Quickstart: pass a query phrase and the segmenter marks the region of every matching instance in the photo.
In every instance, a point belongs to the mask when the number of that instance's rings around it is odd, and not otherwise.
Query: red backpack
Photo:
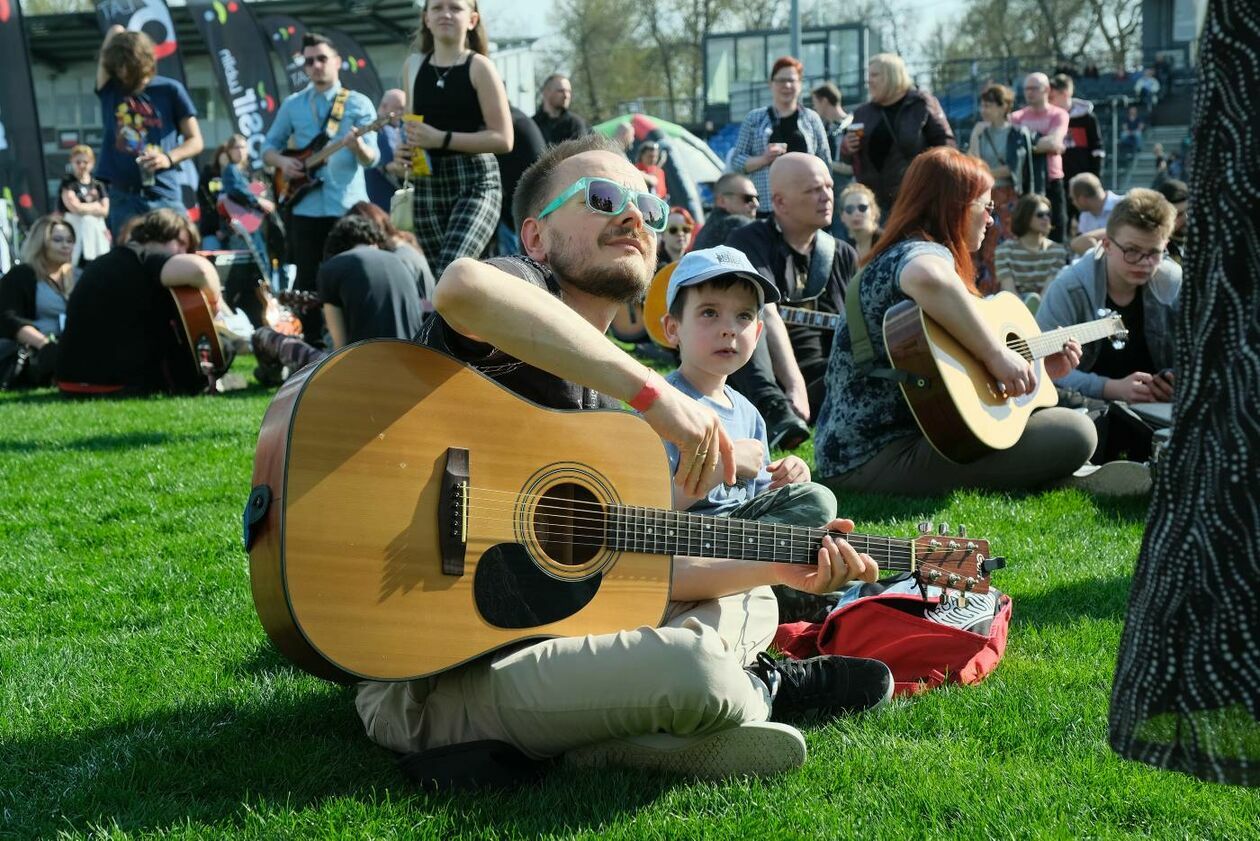
[[[1010,597],[1001,593],[986,633],[978,633],[924,618],[927,612],[937,607],[940,599],[903,594],[882,594],[858,599],[834,611],[821,623],[800,622],[780,625],[774,641],[775,648],[795,658],[832,654],[878,659],[888,666],[895,680],[895,695],[914,694],[948,683],[977,684],[994,669],[1005,651],[1012,609]]]

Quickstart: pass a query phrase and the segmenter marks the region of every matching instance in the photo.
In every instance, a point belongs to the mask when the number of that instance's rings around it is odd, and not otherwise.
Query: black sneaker
[[[766,424],[769,445],[773,449],[791,450],[800,446],[810,437],[810,430],[806,422],[792,410],[786,400],[774,400],[766,403],[761,407],[761,413]]]
[[[840,715],[856,713],[878,707],[892,696],[894,685],[892,674],[885,664],[877,660],[836,655],[827,655],[801,660],[775,660],[761,652],[756,664],[747,669],[765,682],[772,695],[771,720],[780,722],[830,719]]]

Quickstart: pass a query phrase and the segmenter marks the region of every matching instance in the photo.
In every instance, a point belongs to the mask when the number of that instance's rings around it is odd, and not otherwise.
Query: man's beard
[[[564,248],[552,248],[546,262],[559,278],[581,291],[599,298],[618,303],[639,303],[645,297],[651,278],[650,269],[644,256],[641,260],[584,265],[574,256],[572,250]],[[634,238],[639,241],[647,255],[655,254],[649,238],[631,229],[621,228],[604,232],[597,241],[600,246],[614,239],[625,238]]]

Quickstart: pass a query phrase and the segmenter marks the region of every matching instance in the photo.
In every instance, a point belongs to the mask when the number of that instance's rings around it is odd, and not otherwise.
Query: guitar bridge
[[[466,449],[448,447],[438,503],[438,530],[442,560],[442,571],[444,575],[459,576],[464,575],[464,559],[466,550],[469,485],[469,455]]]

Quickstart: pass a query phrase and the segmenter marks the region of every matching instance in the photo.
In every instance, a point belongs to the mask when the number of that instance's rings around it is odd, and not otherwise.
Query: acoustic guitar
[[[668,605],[673,554],[813,564],[825,530],[672,512],[671,478],[664,446],[646,422],[630,412],[614,411],[565,412],[540,408],[449,357],[410,342],[377,339],[352,345],[297,373],[279,389],[262,422],[245,522],[253,598],[262,623],[278,649],[303,670],[334,681],[411,679],[438,673],[513,643],[538,638],[606,633],[659,624]],[[913,571],[922,582],[973,594],[988,590],[990,571],[1002,565],[983,540],[929,533],[907,540],[851,534],[845,538],[888,570]]]
[[[353,140],[367,133],[377,130],[397,117],[401,112],[395,112],[381,116],[366,126],[353,129],[338,140],[330,142],[326,133],[322,132],[303,148],[280,151],[281,155],[301,161],[304,165],[303,173],[289,179],[281,168],[276,167],[273,185],[278,207],[284,209],[299,200],[309,192],[322,184],[318,172],[332,155],[349,145]]]
[[[174,302],[182,330],[180,336],[190,354],[190,360],[197,374],[206,378],[209,384],[228,370],[210,307],[201,291],[197,288],[189,286],[168,287]]]
[[[672,263],[660,271],[653,279],[645,299],[642,314],[642,321],[649,337],[659,346],[669,348],[675,347],[667,339],[663,325],[663,317],[667,314],[666,295],[669,278],[676,263]],[[838,314],[810,309],[786,306],[779,304],[777,310],[783,321],[788,324],[829,331],[834,331],[844,318]]]
[[[1058,398],[1056,389],[1046,376],[1043,358],[1059,352],[1070,338],[1083,344],[1109,338],[1120,347],[1128,334],[1119,315],[1108,315],[1089,322],[1042,333],[1028,307],[1015,294],[1004,292],[974,302],[982,318],[1005,344],[1032,364],[1036,380],[1034,391],[1012,398],[999,391],[985,366],[912,301],[903,301],[887,311],[882,329],[892,366],[910,376],[900,385],[916,421],[928,441],[942,456],[957,463],[968,463],[992,451],[1009,448],[1019,440],[1034,409],[1056,405]]]

